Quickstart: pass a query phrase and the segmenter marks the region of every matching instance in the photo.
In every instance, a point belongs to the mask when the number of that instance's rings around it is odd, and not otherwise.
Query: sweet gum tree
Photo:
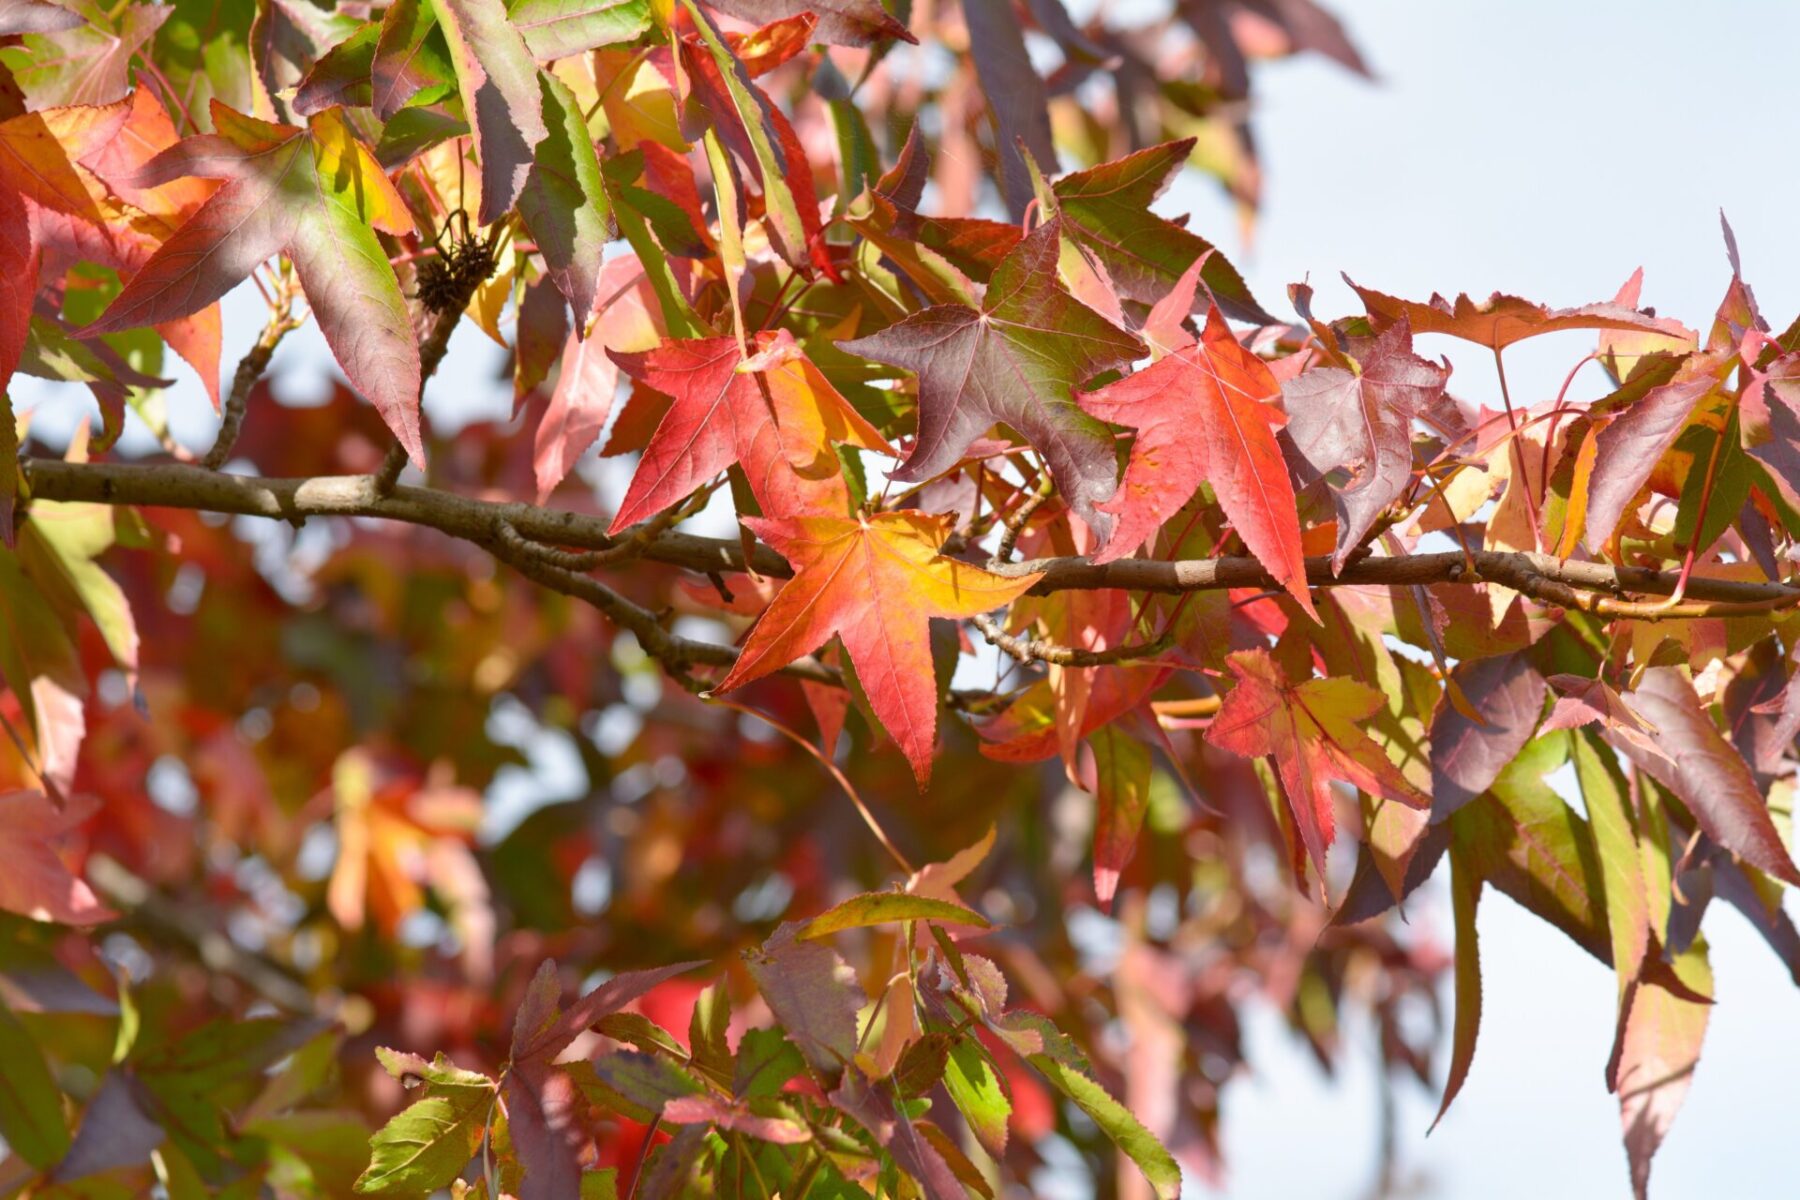
[[[13,409],[0,424],[0,1071],[0,1193],[24,1196],[920,1196],[1019,1195],[1076,1161],[1098,1195],[1174,1197],[1189,1177],[1219,1179],[1219,1091],[1241,1065],[1237,1008],[1257,995],[1331,1063],[1347,1005],[1372,1012],[1387,1072],[1455,1096],[1472,1066],[1482,1003],[1476,908],[1497,889],[1614,971],[1618,1036],[1593,1051],[1619,1101],[1631,1180],[1639,1195],[1700,1054],[1713,993],[1702,920],[1714,900],[1739,908],[1800,978],[1800,936],[1781,907],[1791,861],[1800,459],[1800,324],[1777,333],[1738,272],[1695,327],[1639,308],[1636,277],[1611,300],[1558,310],[1515,297],[1406,300],[1357,286],[1364,311],[1328,319],[1298,285],[1281,320],[1206,239],[1152,204],[1187,164],[1255,207],[1248,59],[1310,50],[1363,70],[1335,22],[1307,0],[1240,0],[1075,23],[1056,0],[392,0],[0,1],[0,384],[30,374],[97,401],[100,425],[52,448]],[[456,335],[507,347],[514,419],[436,433],[420,392]],[[1594,403],[1508,390],[1504,354],[1519,340],[1584,330],[1611,390]],[[314,322],[347,382],[313,405],[287,403],[276,348]],[[163,414],[171,353],[197,371],[222,419],[211,447],[181,445]],[[1450,338],[1492,350],[1503,407],[1471,406],[1418,342]],[[1453,928],[1436,935],[1397,916],[1433,874],[1448,885]],[[263,324],[225,376],[222,300]],[[1435,1062],[1438,986],[1451,976],[1450,1061]],[[129,419],[162,447],[130,461],[111,451]],[[1116,951],[1079,935],[1097,908],[1115,914]],[[559,748],[567,792],[519,768]]]

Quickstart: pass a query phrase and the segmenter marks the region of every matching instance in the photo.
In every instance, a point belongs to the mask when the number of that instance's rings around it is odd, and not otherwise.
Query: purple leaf
[[[936,305],[865,338],[838,343],[847,352],[910,370],[919,375],[919,435],[909,456],[892,477],[900,482],[922,482],[952,469],[972,444],[998,422],[1011,426],[1042,453],[1061,493],[1090,526],[1104,534],[1112,521],[1094,507],[1116,490],[1117,470],[1112,432],[1076,404],[1071,390],[1107,369],[1126,364],[1146,352],[1144,346],[1071,297],[1056,277],[1061,224],[1052,220],[1020,243],[996,269],[981,312],[961,304]]]
[[[1657,743],[1663,755],[1653,755],[1626,739],[1615,739],[1615,746],[1654,779],[1670,789],[1685,804],[1707,836],[1758,869],[1791,884],[1800,884],[1800,875],[1788,853],[1748,765],[1717,729],[1685,675],[1673,667],[1649,669],[1629,699],[1636,712],[1658,731]]]
[[[1482,724],[1444,699],[1440,703],[1429,734],[1432,772],[1432,822],[1438,824],[1486,790],[1529,741],[1537,727],[1548,688],[1543,677],[1520,652],[1458,664],[1451,677],[1480,713]]]
[[[1303,484],[1343,467],[1352,474],[1349,485],[1331,492],[1339,521],[1332,568],[1338,573],[1384,509],[1402,494],[1411,481],[1414,469],[1411,430],[1413,420],[1439,402],[1450,374],[1449,364],[1434,364],[1414,355],[1408,321],[1403,317],[1375,340],[1361,363],[1361,375],[1332,366],[1307,371],[1282,386],[1289,418],[1286,436],[1311,475]]]
[[[797,941],[803,923],[790,922],[782,924],[761,948],[746,953],[746,963],[765,1001],[800,1051],[820,1074],[831,1077],[853,1060],[857,1047],[857,1013],[867,1000],[855,974],[835,951],[823,943]]]

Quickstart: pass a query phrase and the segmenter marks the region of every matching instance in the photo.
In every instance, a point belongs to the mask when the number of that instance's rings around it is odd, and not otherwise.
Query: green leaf
[[[514,0],[509,11],[510,22],[519,30],[534,58],[541,62],[560,59],[610,45],[634,41],[650,28],[652,20],[650,0]]]
[[[778,1029],[749,1029],[741,1038],[733,1068],[732,1091],[738,1098],[754,1098],[778,1095],[788,1081],[805,1069],[805,1060],[791,1042]]]
[[[989,923],[980,914],[953,902],[898,892],[864,893],[843,902],[805,924],[797,934],[799,940],[816,940],[846,929],[916,920],[933,920],[989,928]]]
[[[31,1165],[43,1170],[59,1160],[69,1151],[70,1139],[65,1122],[61,1097],[34,1037],[5,1005],[0,1003],[0,1063],[4,1064],[3,1082],[0,1086],[0,1135],[12,1150]]]
[[[705,1085],[682,1067],[666,1057],[633,1051],[618,1051],[602,1055],[591,1062],[574,1062],[563,1067],[590,1102],[639,1122],[647,1122],[659,1115],[669,1099],[705,1093]]]
[[[1432,1128],[1440,1122],[1465,1081],[1473,1058],[1481,1018],[1482,994],[1476,920],[1476,914],[1482,890],[1482,878],[1461,849],[1453,846],[1451,853],[1451,886],[1455,940],[1454,974],[1455,982],[1455,1007],[1451,1060],[1442,1101]]]
[[[579,1200],[618,1200],[617,1181],[617,1168],[609,1167],[604,1169],[583,1171],[580,1181]]]
[[[493,1080],[481,1073],[458,1067],[441,1052],[429,1063],[419,1056],[379,1046],[375,1050],[377,1058],[390,1075],[410,1086],[425,1086],[444,1089],[471,1088],[492,1090],[495,1086]]]
[[[1194,142],[1190,139],[1152,147],[1095,167],[1063,176],[1052,187],[1065,235],[1103,263],[1122,296],[1150,306],[1163,298],[1200,255],[1211,253],[1201,271],[1201,280],[1228,316],[1258,324],[1277,323],[1254,298],[1240,273],[1208,241],[1152,212],[1150,206],[1169,185],[1186,160]]]
[[[1574,736],[1573,760],[1601,867],[1612,954],[1621,1000],[1638,975],[1650,942],[1650,916],[1635,819],[1626,784],[1613,753],[1589,730]]]
[[[456,80],[446,41],[431,0],[395,0],[386,10],[371,67],[372,108],[378,118],[389,122],[417,99],[442,93]]]
[[[1001,1077],[987,1053],[978,1043],[966,1038],[958,1041],[950,1048],[944,1069],[943,1082],[952,1100],[982,1145],[997,1159],[1004,1155],[1012,1106]]]
[[[711,332],[695,313],[685,297],[677,280],[669,257],[656,242],[643,215],[628,203],[621,202],[622,193],[633,190],[629,186],[643,171],[642,155],[625,155],[608,158],[602,169],[613,213],[621,233],[631,246],[645,271],[647,282],[657,298],[668,334],[674,338],[699,337]]]
[[[727,1032],[731,1017],[730,996],[722,984],[714,984],[703,991],[697,1001],[690,1019],[689,1042],[692,1049],[692,1066],[723,1083],[730,1081],[733,1075],[732,1057],[727,1038]]]
[[[415,1103],[391,1120],[371,1140],[371,1163],[355,1183],[355,1190],[362,1194],[421,1193],[448,1186],[474,1156],[494,1106],[492,1087],[448,1087]]]
[[[116,662],[126,669],[136,669],[139,640],[129,601],[122,589],[95,561],[117,541],[115,511],[106,504],[36,502],[19,539],[19,556],[52,603],[68,614],[83,610],[93,618]]]
[[[1046,1054],[1031,1054],[1028,1060],[1048,1081],[1078,1106],[1141,1170],[1160,1200],[1175,1200],[1181,1194],[1181,1171],[1174,1158],[1155,1136],[1129,1111],[1092,1078]]]

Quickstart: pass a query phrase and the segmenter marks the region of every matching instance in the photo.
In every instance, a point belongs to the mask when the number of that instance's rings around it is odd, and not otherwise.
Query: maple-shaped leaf
[[[903,511],[854,518],[798,517],[787,520],[744,518],[746,524],[793,565],[797,574],[775,596],[749,635],[740,657],[718,688],[722,692],[754,680],[822,648],[833,635],[840,637],[876,716],[907,757],[921,788],[928,782],[937,726],[938,694],[928,634],[929,618],[965,619],[1005,605],[1028,590],[1041,576],[1002,577],[936,553],[950,531],[946,517]]]
[[[1275,431],[1287,419],[1277,404],[1282,388],[1261,360],[1240,345],[1215,305],[1199,340],[1189,338],[1143,370],[1079,398],[1084,409],[1101,419],[1138,430],[1118,494],[1098,507],[1119,517],[1110,542],[1093,560],[1101,564],[1129,555],[1190,499],[1201,480],[1208,482],[1244,543],[1310,616],[1317,617],[1307,588],[1297,504]]]
[[[417,464],[424,458],[419,421],[420,361],[405,300],[372,225],[398,235],[412,228],[405,206],[368,150],[354,137],[338,109],[318,114],[303,128],[260,121],[213,101],[214,134],[191,137],[158,154],[138,172],[134,182],[147,188],[192,174],[227,181],[148,260],[99,319],[81,332],[83,336],[117,332],[187,316],[214,303],[277,252],[289,255],[325,339],[352,385],[370,399]]]
[[[131,64],[173,12],[169,6],[133,3],[108,10],[95,6],[89,10],[100,19],[53,32],[27,35],[23,42],[31,57],[13,70],[13,76],[33,110],[66,105],[104,105],[123,97],[131,85]]]
[[[1081,409],[1072,391],[1102,372],[1125,364],[1145,354],[1143,344],[1073,298],[1056,277],[1060,240],[1059,223],[1051,221],[1022,241],[995,270],[981,309],[959,304],[934,305],[874,334],[836,344],[850,353],[912,371],[919,376],[918,436],[911,452],[892,477],[901,482],[923,482],[952,468],[972,444],[996,424],[1008,424],[1042,454],[1063,497],[1088,524],[1103,534],[1112,524],[1096,507],[1115,493],[1117,473],[1113,437],[1104,425]]]
[[[1363,301],[1372,323],[1381,331],[1405,318],[1415,334],[1442,333],[1499,351],[1518,341],[1545,334],[1576,329],[1619,330],[1691,338],[1693,333],[1680,323],[1609,301],[1570,309],[1557,309],[1497,292],[1480,304],[1461,293],[1453,303],[1434,293],[1429,302],[1407,301],[1357,285],[1346,274],[1345,281]]]
[[[83,243],[75,253],[119,270],[123,277],[138,272],[171,233],[195,213],[220,186],[216,181],[189,176],[146,187],[133,183],[138,171],[179,140],[169,113],[147,88],[138,88],[129,99],[129,117],[115,135],[83,157],[80,164],[94,172],[116,196],[138,211],[107,212],[107,229],[102,247]],[[158,324],[156,330],[170,348],[192,365],[201,378],[216,411],[220,408],[220,357],[223,322],[217,302],[189,316]]]
[[[1334,804],[1329,781],[1341,778],[1373,796],[1417,808],[1428,808],[1431,800],[1413,786],[1360,726],[1386,705],[1380,692],[1347,678],[1314,678],[1294,685],[1267,651],[1261,648],[1234,653],[1226,660],[1237,680],[1208,729],[1208,742],[1247,757],[1272,755],[1306,855],[1323,881],[1326,851],[1335,834]]]
[[[0,908],[32,919],[86,926],[110,919],[115,915],[99,901],[89,886],[69,869],[55,847],[59,841],[99,810],[99,801],[80,795],[57,805],[41,792],[16,790],[0,793],[0,854],[7,868],[0,876]]]
[[[1343,467],[1352,474],[1350,484],[1331,493],[1338,516],[1337,538],[1332,569],[1340,573],[1349,555],[1362,541],[1381,512],[1405,491],[1414,471],[1411,431],[1413,420],[1439,402],[1451,372],[1448,363],[1434,364],[1413,354],[1409,321],[1403,316],[1374,340],[1362,357],[1360,374],[1337,367],[1313,368],[1282,384],[1288,417],[1287,438],[1315,479]]]
[[[1065,236],[1094,256],[1103,266],[1123,297],[1149,306],[1163,299],[1193,264],[1201,263],[1200,276],[1213,300],[1231,317],[1258,324],[1278,323],[1258,304],[1240,273],[1204,239],[1150,210],[1187,162],[1195,143],[1192,138],[1151,147],[1057,179],[1050,188]]]
[[[790,332],[758,333],[752,357],[745,360],[734,337],[672,340],[645,354],[612,353],[612,358],[630,375],[674,400],[645,450],[612,526],[614,533],[674,505],[733,463],[741,463],[765,517],[847,514],[850,499],[832,441],[891,454],[884,438],[862,418],[800,351]]]

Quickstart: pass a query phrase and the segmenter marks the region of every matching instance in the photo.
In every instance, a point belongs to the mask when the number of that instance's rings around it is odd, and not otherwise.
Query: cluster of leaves
[[[786,922],[762,945],[744,953],[744,967],[776,1025],[752,1028],[733,1016],[729,989],[716,984],[695,998],[685,1040],[641,1013],[620,1011],[659,984],[700,964],[681,964],[612,977],[562,1011],[557,969],[547,962],[533,978],[516,1015],[508,1057],[499,1078],[384,1048],[377,1052],[388,1073],[423,1095],[374,1135],[370,1161],[355,1188],[367,1194],[417,1194],[457,1184],[456,1195],[616,1196],[615,1169],[583,1170],[579,1151],[593,1139],[595,1118],[667,1125],[674,1133],[639,1166],[641,1194],[855,1196],[870,1188],[942,1198],[996,1194],[989,1180],[946,1131],[926,1117],[940,1086],[982,1147],[997,1157],[1005,1153],[1015,1084],[1026,1064],[1118,1143],[1161,1197],[1178,1195],[1181,1172],[1170,1154],[1094,1077],[1082,1050],[1039,1012],[1008,1008],[1006,980],[993,960],[960,950],[950,928],[988,925],[956,897],[955,886],[979,865],[994,841],[992,829],[982,844],[911,875],[903,889],[856,896],[805,922]],[[851,968],[829,943],[834,934],[892,927],[870,954],[893,964],[883,992],[872,1007]],[[615,1048],[560,1064],[558,1058],[591,1029]],[[484,1176],[466,1192],[458,1177],[479,1152]]]
[[[1075,24],[1056,3],[981,0],[920,17],[867,0],[423,0],[84,6],[0,4],[0,385],[21,373],[85,387],[103,415],[56,459],[29,453],[22,421],[0,418],[0,712],[19,755],[5,767],[8,947],[0,958],[0,1039],[23,1084],[0,1094],[1,1187],[43,1196],[133,1194],[151,1173],[170,1194],[475,1191],[487,1195],[993,1193],[1000,1166],[1028,1178],[1048,1137],[1125,1150],[1119,1190],[1173,1195],[1181,1163],[1214,1177],[1220,1089],[1239,1064],[1236,1000],[1261,991],[1329,1063],[1345,1003],[1376,1011],[1386,1065],[1432,1083],[1430,1042],[1407,1016],[1449,969],[1456,998],[1445,1108],[1469,1075],[1481,1012],[1476,906],[1495,887],[1613,969],[1620,1017],[1608,1068],[1639,1193],[1697,1062],[1713,992],[1700,920],[1715,894],[1745,912],[1800,980],[1800,936],[1783,910],[1799,700],[1790,684],[1800,592],[1784,575],[1800,525],[1800,322],[1777,335],[1738,267],[1705,334],[1640,308],[1635,276],[1611,302],[1558,310],[1508,296],[1410,302],[1357,286],[1363,314],[1277,321],[1209,242],[1153,207],[1184,163],[1211,169],[1248,206],[1257,190],[1243,119],[1247,55],[1314,48],[1361,69],[1334,23],[1304,0],[1184,5],[1135,29]],[[515,420],[434,435],[420,395],[463,316],[508,350]],[[520,763],[504,715],[576,751],[585,793],[505,827],[483,806]],[[1515,341],[1573,330],[1595,336],[1606,395],[1513,400],[1503,356]],[[262,375],[286,334],[314,319],[350,386],[311,409],[282,404]],[[197,370],[224,422],[203,457],[174,441],[158,404],[166,349]],[[1492,351],[1503,408],[1470,406],[1413,342],[1436,335]],[[223,388],[220,301],[249,281],[268,303],[268,325]],[[1448,858],[1454,952],[1388,918]],[[321,521],[262,547],[191,510]],[[131,411],[163,444],[162,464],[105,462]],[[737,951],[745,965],[702,995],[667,960]],[[1122,951],[1099,954],[1068,917],[1118,903]],[[587,476],[595,454],[636,457],[618,502],[601,505]],[[566,1009],[550,960],[618,973]],[[992,822],[1002,835],[919,871],[900,845],[946,854]],[[706,508],[736,517],[734,539],[675,528]],[[980,869],[995,932],[954,891]],[[856,929],[857,971],[824,939]],[[423,1093],[368,1138],[405,1085]]]

